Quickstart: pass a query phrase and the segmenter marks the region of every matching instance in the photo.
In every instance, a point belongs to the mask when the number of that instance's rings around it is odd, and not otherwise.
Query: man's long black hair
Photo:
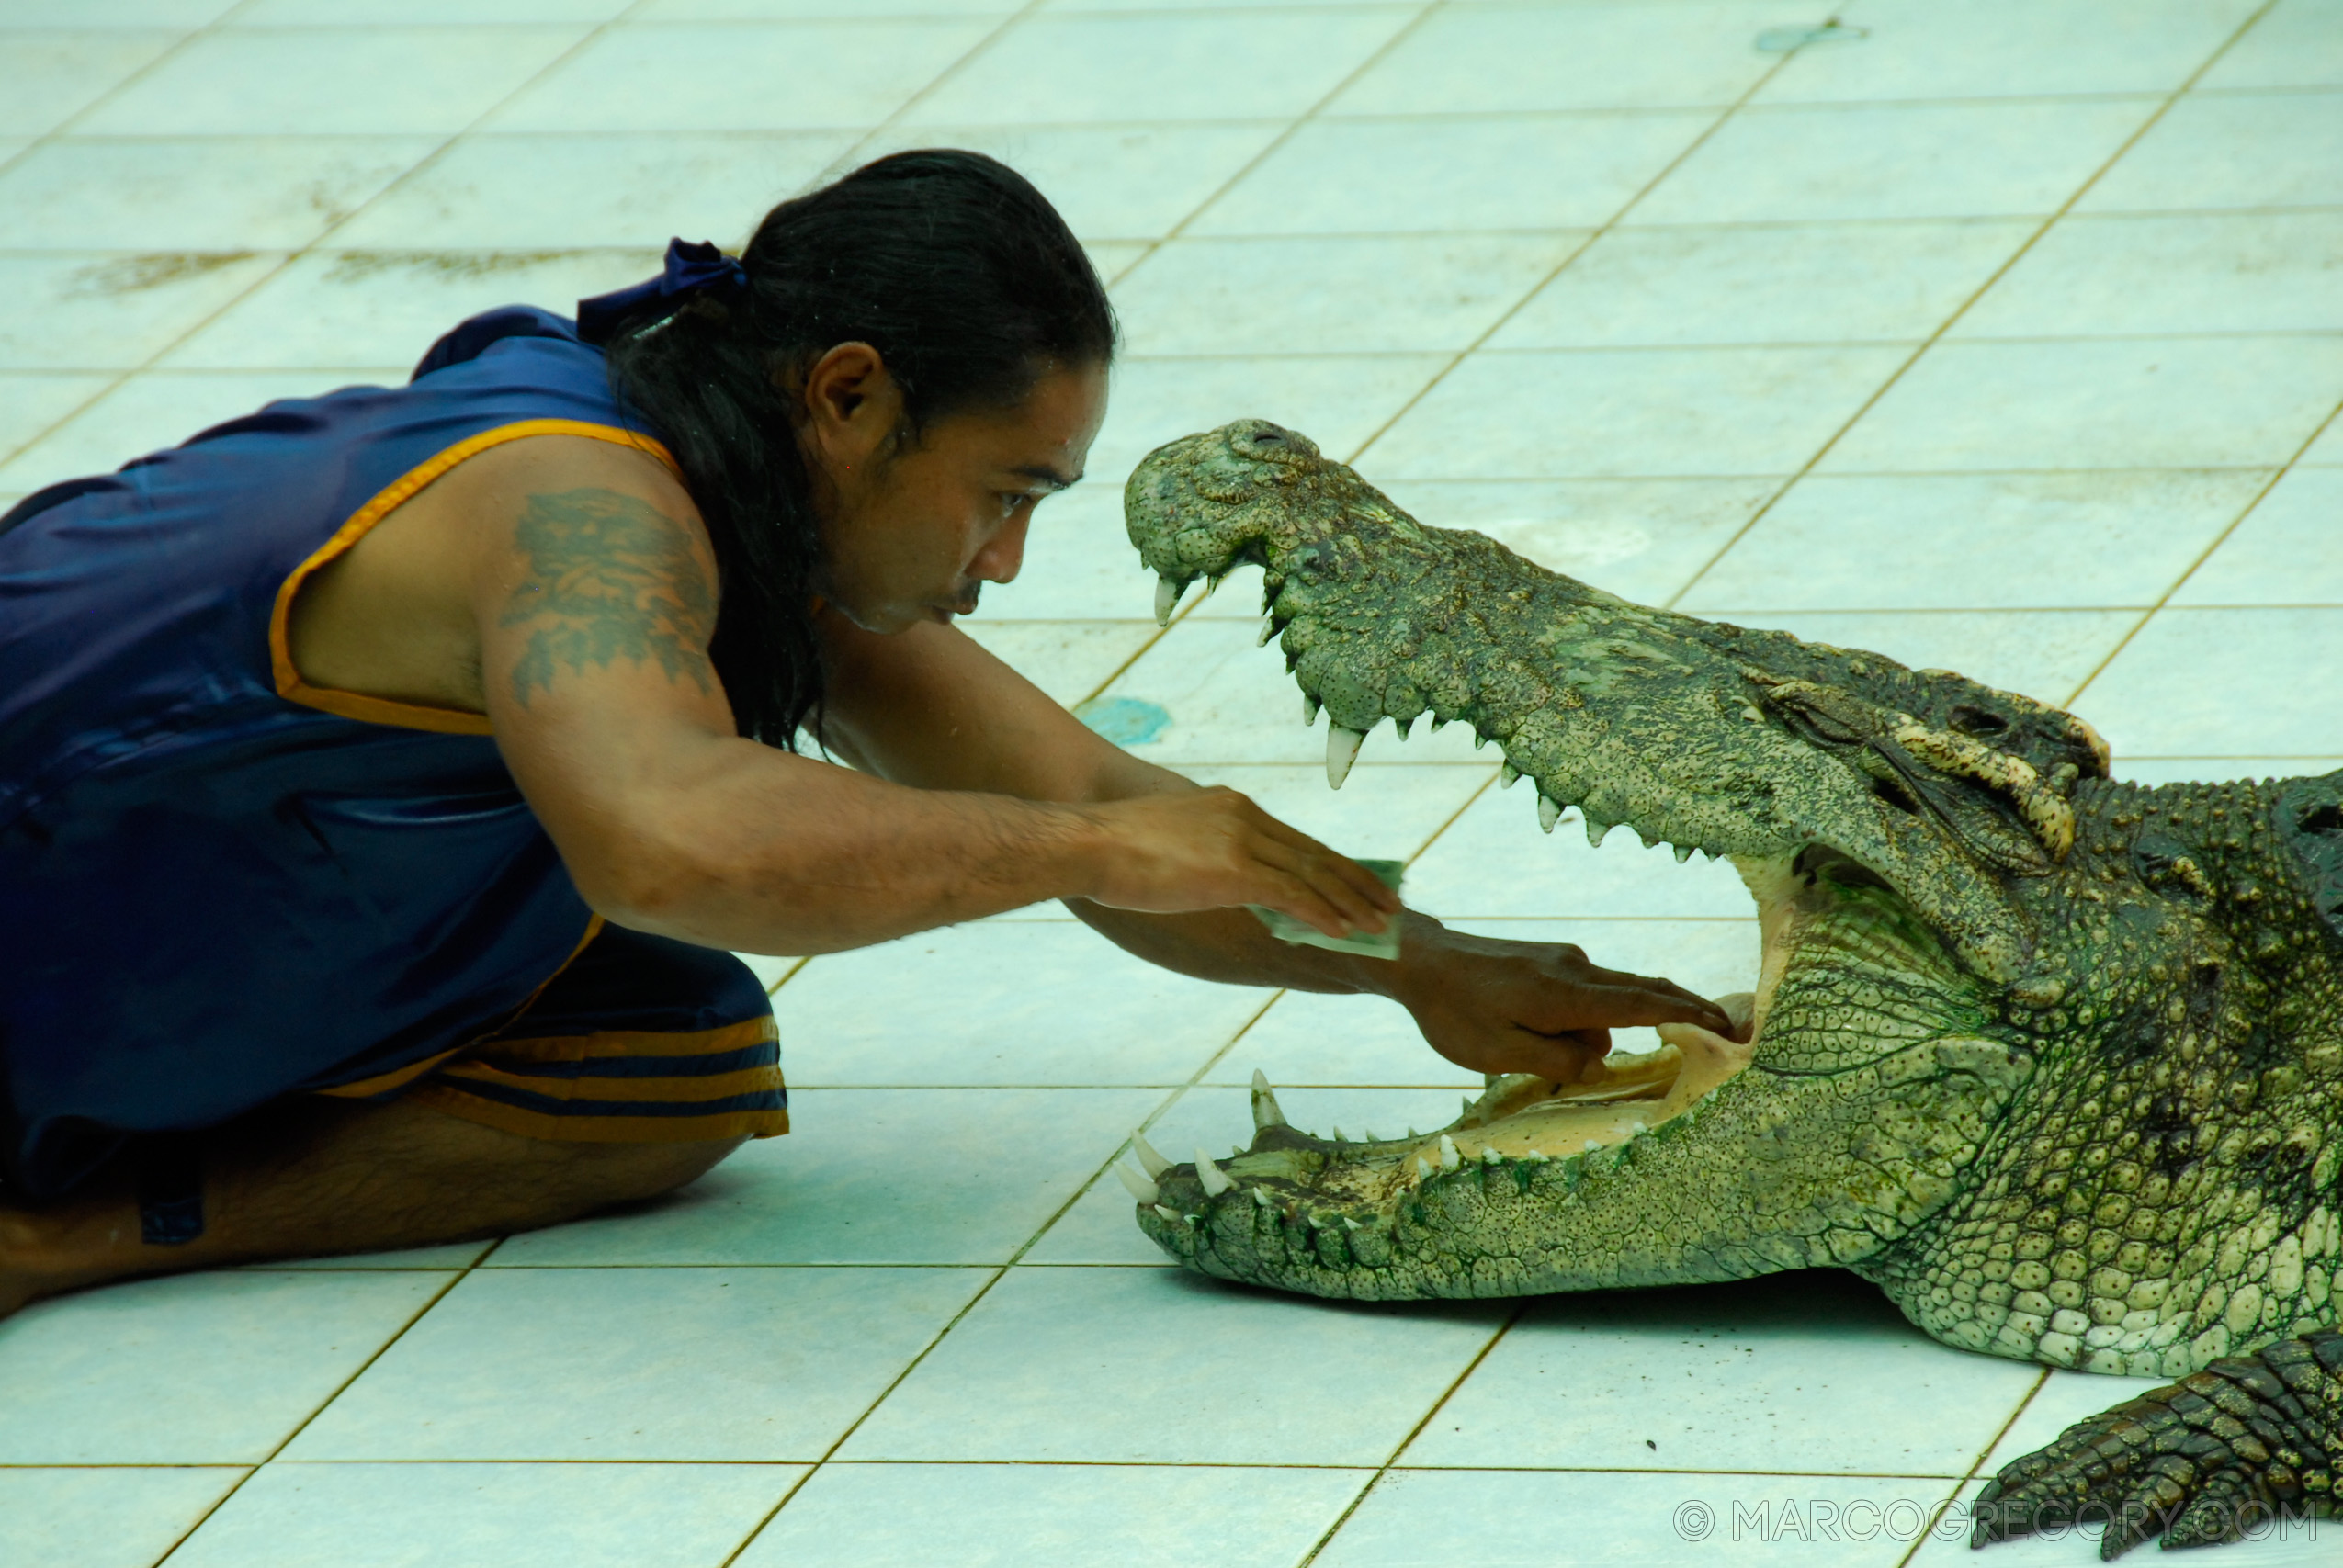
[[[903,395],[906,441],[956,412],[1014,406],[1048,367],[1106,364],[1117,333],[1104,287],[1082,248],[1046,198],[1016,172],[979,153],[942,150],[898,152],[772,209],[742,254],[746,289],[702,294],[661,322],[661,306],[619,324],[606,344],[613,389],[668,446],[707,526],[719,572],[720,609],[710,649],[741,734],[791,750],[799,727],[818,720],[823,683],[813,618],[823,573],[823,548],[809,474],[797,440],[798,376],[832,346],[857,341],[876,348]]]

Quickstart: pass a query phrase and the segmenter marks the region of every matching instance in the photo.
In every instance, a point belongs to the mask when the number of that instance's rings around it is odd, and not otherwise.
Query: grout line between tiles
[[[1125,1139],[1088,1178],[1074,1185],[1066,1200],[1044,1220],[955,1314],[794,1483],[722,1562],[719,1568],[731,1568],[773,1520],[893,1393],[1012,1269],[1017,1267],[1052,1226],[1105,1174],[1106,1167],[1116,1162],[1131,1144]],[[1140,1131],[1151,1126],[1212,1068],[1285,993],[1282,988],[1273,994],[1197,1071],[1183,1087],[1172,1092],[1140,1123]],[[1095,1265],[1099,1267],[1131,1267],[1126,1265]]]
[[[1969,1482],[1976,1476],[1955,1476],[1915,1470],[1636,1470],[1619,1465],[1391,1465],[1402,1474],[1580,1474],[1590,1476],[1762,1476],[1766,1479],[1809,1479],[1813,1482]],[[862,1461],[838,1458],[829,1465],[1002,1470],[1310,1470],[1368,1472],[1374,1465],[1315,1465],[1298,1461],[1028,1461],[1024,1458],[957,1458],[954,1461],[916,1461],[916,1457]],[[728,1461],[724,1458],[694,1458],[694,1461],[649,1457],[610,1461],[604,1458],[529,1458],[524,1461],[492,1458],[365,1458],[361,1461],[273,1461],[289,1470],[331,1470],[334,1467],[407,1465],[553,1467],[557,1465],[639,1465],[738,1470],[795,1470],[814,1461]],[[0,1470],[52,1470],[104,1472],[110,1470],[251,1470],[251,1466],[223,1462],[161,1462],[128,1461],[118,1465],[0,1465]],[[1069,1263],[1036,1263],[1035,1268],[1074,1268]],[[1101,1263],[1095,1268],[1132,1268],[1132,1263]]]
[[[1058,1469],[1070,1468],[1366,1472],[1377,1468],[1373,1465],[1307,1461],[1037,1459],[1001,1458],[912,1459],[838,1459],[826,1463],[850,1467],[909,1466]],[[1770,1470],[1701,1470],[1647,1467],[1548,1465],[1413,1465],[1395,1463],[1387,1468],[1405,1473],[1525,1473],[1753,1477],[1833,1480],[1901,1480],[1967,1482],[1974,1474],[1954,1477],[1941,1472]],[[720,1467],[747,1470],[801,1467],[813,1462],[803,1459],[657,1458],[371,1458],[357,1459],[287,1459],[271,1461],[288,1468],[423,1466],[622,1466]],[[257,1467],[235,1462],[124,1461],[120,1462],[0,1463],[0,1472],[74,1472],[236,1470]],[[1122,1265],[1028,1265],[1045,1268],[1124,1268],[1148,1266]]]
[[[255,0],[236,0],[235,4],[202,26],[188,30],[146,62],[8,157],[0,158],[0,175],[5,175],[42,147],[65,138],[72,127],[155,71]],[[38,429],[29,438],[13,447],[0,446],[0,464],[6,463],[110,394],[145,366],[131,369],[97,372],[113,378],[88,397]],[[158,354],[186,339],[184,333]],[[198,328],[218,315],[216,310],[198,323]],[[261,278],[276,276],[283,263]],[[145,364],[151,365],[154,356],[151,355]]]
[[[1307,360],[1380,359],[1471,355],[1503,359],[1571,355],[1760,353],[1842,351],[1927,346],[1933,339],[1910,333],[1889,337],[1690,341],[1643,341],[1488,346],[1486,332],[1465,350],[1438,346],[1347,350],[1316,349],[1289,357]],[[2186,341],[2343,339],[2343,327],[2297,327],[1966,335],[1947,340],[1947,347],[2032,345],[2062,346],[2088,344]],[[1135,363],[1172,364],[1272,357],[1207,350],[1189,352],[1158,351],[1127,356]],[[1542,277],[1531,292],[1534,294],[1591,245],[1601,231],[1575,230],[1541,231],[1546,234],[1587,233],[1589,237],[1562,265]],[[1344,243],[1412,235],[1342,237]]]
[[[1007,1273],[1008,1265],[991,1266],[991,1275],[887,1384],[872,1401],[806,1469],[721,1561],[718,1568],[731,1568],[773,1520],[869,1418],[888,1397],[910,1376]]]
[[[240,0],[209,21],[186,30],[144,63],[124,75],[78,109],[61,119],[46,130],[30,139],[14,154],[0,159],[0,175],[6,174],[41,147],[71,136],[71,128],[176,57],[198,39],[225,24],[235,13],[255,4],[257,0]]]
[[[1983,1445],[1961,1479],[1964,1482],[1975,1479],[1998,1448],[2047,1383],[2053,1369],[2045,1364],[2038,1368],[2036,1379],[2020,1400],[1999,1429]]]
[[[197,1517],[153,1562],[153,1568],[160,1568],[251,1480],[272,1461],[435,1307],[481,1264],[488,1254],[484,1253],[459,1269],[413,1312],[273,1447],[257,1463],[254,1464]]]
[[[1945,1516],[1959,1500],[1962,1490],[1977,1476],[1982,1468],[2048,1382],[2052,1368],[2039,1367],[2034,1382],[2019,1400],[2003,1425],[1983,1445],[1963,1476],[1956,1480],[1951,1492],[1930,1515],[1927,1524],[1915,1537],[1907,1550],[1898,1558],[1895,1568],[1907,1568],[1930,1539]]]
[[[1585,231],[1585,238],[1503,311],[1353,448],[1346,462],[1354,467],[1370,448],[1527,306],[1590,248],[1613,231],[1635,208],[1705,144],[1799,52],[1794,49],[1783,54],[1600,224]]]
[[[993,27],[876,124],[864,129],[855,141],[815,177],[815,185],[827,184],[866,161],[867,151],[915,108],[1016,26],[1040,11],[1047,0],[1024,0],[1024,4],[1000,17]]]
[[[1122,363],[1171,365],[1227,363],[1274,358],[1310,361],[1381,360],[1477,354],[1495,358],[1578,355],[1818,352],[1922,346],[1925,339],[1908,334],[1896,337],[1588,343],[1458,349],[1438,346],[1349,350],[1316,349],[1285,356],[1213,351],[1135,353],[1121,356]],[[2104,343],[2208,342],[2343,339],[2343,327],[2302,327],[1975,335],[1949,339],[1948,346],[2064,346]],[[574,246],[529,251],[448,246],[413,249],[349,248],[315,245],[283,253],[289,257],[315,254],[378,256],[491,256],[563,257],[586,254],[650,255],[651,246]],[[154,375],[177,376],[404,370],[405,367],[374,367],[234,365],[154,367]],[[1495,480],[1539,479],[1544,482],[1642,477],[1677,479],[1776,478],[1780,475],[1694,474],[1646,476],[1494,476]],[[119,366],[54,364],[11,370],[24,376],[117,374]],[[157,253],[98,248],[58,252],[0,249],[0,258],[93,254],[142,256]],[[2125,471],[2154,465],[2122,465],[2105,468],[2000,470],[2016,472]],[[193,251],[166,254],[245,258],[267,252]],[[2185,469],[2263,467],[2267,464],[2197,465]],[[1917,471],[1959,473],[1988,471],[1959,468]],[[1387,236],[1343,237],[1348,243]]]
[[[812,962],[812,955],[798,956],[782,975],[764,988],[768,997],[775,995],[780,989],[799,974]]]
[[[1806,477],[1953,327],[2110,172],[2278,1],[2261,0],[2261,4],[2131,131],[2119,146],[1937,326],[1923,343],[1894,370],[1813,453],[1800,469],[1770,496],[1662,607],[1671,610],[1769,514],[1799,481]]]
[[[1457,240],[1528,239],[1590,233],[1600,225],[1593,221],[1494,226],[1228,231],[1183,238],[1192,243],[1268,244],[1342,244],[1391,241],[1443,243]],[[1954,213],[1865,218],[1739,219],[1636,223],[1627,231],[1636,235],[1721,234],[1742,231],[1975,228],[2037,222],[2052,215],[2036,209],[1999,213]],[[2343,203],[2261,208],[2149,209],[2067,213],[2063,220],[2078,225],[2178,220],[2218,223],[2268,217],[2334,216],[2343,212]],[[599,241],[531,245],[478,244],[316,246],[323,250],[364,254],[515,254],[539,256],[629,254],[656,248],[647,243]],[[2075,337],[2259,336],[2333,333],[2337,328],[2222,329],[2200,332],[2013,335],[1960,341],[2064,342]],[[1908,337],[1752,343],[1577,344],[1487,350],[1508,354],[1629,347],[1837,346],[1847,344],[1917,341]],[[52,244],[0,242],[0,256],[38,258],[63,255],[142,255],[155,254],[154,247],[119,243]],[[1105,232],[1078,234],[1081,244],[1150,250],[1165,243],[1169,235]],[[1160,353],[1127,356],[1143,360],[1227,357],[1205,352]],[[70,138],[84,144],[107,140],[182,142],[206,140],[193,135],[133,139]],[[523,134],[470,129],[459,134],[476,141],[517,138]],[[323,139],[235,135],[216,141],[279,141],[305,144]],[[1445,352],[1428,350],[1317,351],[1321,355]],[[232,254],[217,246],[198,245],[167,253],[200,255]],[[420,141],[424,137],[410,133],[351,138],[367,141]],[[806,135],[836,136],[852,128]],[[850,152],[826,167],[838,171]],[[1141,129],[1161,130],[1185,127],[1150,126]],[[528,137],[571,134],[528,132]],[[735,133],[792,135],[798,132]]]
[[[1344,126],[1690,118],[1714,115],[1733,102],[1719,98],[1656,104],[1613,104],[1535,108],[1347,111],[1325,117]],[[1875,98],[1753,104],[1750,112],[1817,114],[1956,107],[2018,108],[2039,104],[2148,102],[2165,95],[2163,89],[2144,88],[2097,93],[2035,93],[1963,98]],[[1271,114],[1204,115],[1168,118],[1021,119],[944,122],[933,128],[942,132],[992,135],[1073,130],[1212,130],[1272,124],[1286,117]],[[636,126],[605,135],[811,136],[863,131],[864,122],[824,122],[766,127]],[[89,132],[67,136],[61,129],[45,134],[72,140],[113,141],[295,138],[300,133],[282,131]],[[2195,89],[2193,98],[2224,100],[2343,95],[2343,85],[2315,84],[2286,86]],[[533,129],[507,130],[489,128],[478,134],[493,139],[554,138],[578,132]],[[266,30],[343,34],[363,29],[333,26],[263,28],[245,26],[226,29],[246,33]],[[889,22],[972,21],[989,18],[965,14],[876,17]],[[635,26],[677,28],[696,25],[740,27],[742,21],[710,18],[702,23],[683,20],[630,23]],[[993,13],[991,20],[1038,14],[1052,17],[1080,15],[1029,6]],[[421,24],[433,28],[470,25],[545,29],[564,24],[515,22],[480,24]],[[396,135],[400,132],[343,131],[325,134],[343,139]],[[1899,222],[1911,220],[1899,215],[1828,221]],[[1424,0],[1406,4],[1352,8],[1398,13]],[[1154,14],[1184,19],[1208,13],[1186,8]],[[1292,15],[1324,17],[1329,7],[1299,6]],[[2206,209],[2214,212],[2297,209],[2284,204],[2266,209]],[[848,18],[771,18],[768,25]],[[1258,8],[1223,13],[1254,17]],[[1128,17],[1143,12],[1088,13]]]
[[[1525,1299],[1518,1303],[1457,1376],[1443,1390],[1375,1472],[1333,1522],[1297,1562],[1296,1568],[1309,1568],[1398,1461],[1399,1458],[1526,1313],[1529,1303]]]
[[[116,391],[263,288],[309,254],[325,248],[331,237],[447,156],[470,133],[494,114],[569,62],[580,52],[649,1],[631,0],[623,10],[585,30],[575,41],[534,73],[372,194],[329,222],[306,243],[283,250],[277,262],[243,288],[164,343],[136,366],[109,373],[113,379],[15,448],[0,448],[0,464],[10,460]],[[239,0],[238,10],[256,0]],[[80,112],[90,113],[99,105],[96,102]]]
[[[2059,705],[2071,709],[2091,685],[2168,604],[2170,601],[2297,465],[2343,412],[2343,402],[2338,402],[2299,445],[2284,465],[2279,468],[2155,603],[2144,613]],[[2179,607],[2187,610],[2218,610],[2326,607],[2275,605],[2236,606],[2192,605]]]
[[[1447,0],[1432,0],[1317,101],[1285,125],[1273,137],[1160,237],[1146,243],[1140,254],[1118,269],[1111,282],[1118,285],[1167,244],[1183,235],[1188,228],[1313,120],[1353,84],[1421,28],[1429,17],[1445,5]],[[1084,696],[1068,706],[1071,710],[1098,698],[1210,596],[1217,581],[1192,601],[1181,605],[1175,614]]]

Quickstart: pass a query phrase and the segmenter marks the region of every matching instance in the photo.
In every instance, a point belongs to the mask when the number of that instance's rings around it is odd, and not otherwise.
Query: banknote
[[[1247,906],[1275,936],[1284,942],[1387,960],[1396,960],[1400,953],[1399,919],[1393,917],[1381,935],[1357,932],[1342,938],[1329,937],[1309,925],[1281,912],[1256,906]],[[1404,872],[1403,861],[1358,858],[1355,863],[1373,874],[1396,894],[1400,888]]]

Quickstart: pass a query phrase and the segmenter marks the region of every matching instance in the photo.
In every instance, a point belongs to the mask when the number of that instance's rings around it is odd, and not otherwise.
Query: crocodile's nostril
[[[1281,433],[1266,431],[1253,433],[1253,440],[1256,445],[1272,446],[1283,444],[1285,438]]]

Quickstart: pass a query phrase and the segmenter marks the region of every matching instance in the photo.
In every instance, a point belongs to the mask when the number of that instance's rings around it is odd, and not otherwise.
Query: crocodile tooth
[[[1527,1163],[1547,1163],[1550,1157],[1534,1146],[1525,1151],[1522,1158]]]
[[[1432,1168],[1422,1156],[1418,1156],[1414,1161],[1419,1181],[1429,1179],[1433,1174]]]
[[[1146,1174],[1151,1179],[1160,1178],[1165,1171],[1171,1168],[1173,1163],[1155,1150],[1138,1131],[1134,1130],[1131,1136],[1133,1150]]]
[[[1208,598],[1216,592],[1226,574],[1210,574],[1205,577],[1205,587],[1202,597]]]
[[[1274,1126],[1284,1126],[1288,1124],[1263,1073],[1257,1068],[1253,1073],[1251,1083],[1251,1108],[1256,1132]]]
[[[1314,726],[1321,705],[1320,700],[1313,694],[1306,692],[1303,694],[1303,709],[1306,727]]]
[[[1393,721],[1398,739],[1404,743],[1408,738],[1414,721],[1412,717],[1395,717]]]
[[[1342,1224],[1346,1229],[1354,1232],[1361,1230],[1362,1226],[1356,1220],[1346,1215],[1342,1217]]]
[[[1369,1127],[1368,1129],[1363,1129],[1362,1141],[1367,1143],[1373,1143],[1380,1141]]]
[[[1435,713],[1431,717],[1430,728],[1431,732],[1436,734],[1450,721]]]
[[[1167,1221],[1175,1222],[1181,1219],[1179,1212],[1159,1202],[1153,1205],[1154,1211],[1159,1216]]]
[[[1500,787],[1509,788],[1519,780],[1522,774],[1508,760],[1500,765]]]
[[[1484,1146],[1480,1157],[1485,1165],[1492,1167],[1503,1165],[1505,1157],[1499,1150],[1492,1146]]]
[[[1331,1127],[1331,1137],[1333,1141],[1338,1143],[1347,1141],[1341,1128],[1336,1124]]]
[[[1264,1189],[1257,1187],[1251,1190],[1252,1197],[1258,1206],[1265,1209],[1275,1208],[1275,1202]]]
[[[1198,1148],[1194,1153],[1194,1166],[1199,1181],[1207,1196],[1216,1198],[1232,1189],[1236,1184],[1212,1160],[1202,1149]]]
[[[1539,819],[1542,829],[1548,834],[1552,833],[1564,809],[1562,805],[1551,796],[1541,794],[1538,798]]]
[[[1412,1140],[1418,1138],[1421,1134],[1410,1125],[1407,1128],[1406,1134],[1407,1138]]]
[[[1158,1186],[1154,1181],[1132,1170],[1118,1160],[1112,1166],[1115,1175],[1127,1190],[1138,1203],[1151,1205],[1156,1203],[1160,1196]]]
[[[1693,851],[1693,846],[1680,843],[1672,846],[1675,858],[1679,864],[1689,862]]]
[[[1604,1145],[1597,1139],[1589,1139],[1584,1142],[1583,1147],[1585,1152],[1590,1153],[1600,1151]]]
[[[1364,733],[1330,720],[1326,756],[1326,773],[1330,788],[1340,790],[1364,739]]]
[[[1585,832],[1590,847],[1599,848],[1614,824],[1602,821],[1590,814],[1585,816]]]
[[[1160,626],[1166,626],[1184,592],[1186,584],[1167,575],[1159,576],[1155,597],[1155,615]]]
[[[1461,1165],[1461,1154],[1451,1137],[1443,1134],[1439,1139],[1440,1167],[1444,1171],[1453,1171]]]

